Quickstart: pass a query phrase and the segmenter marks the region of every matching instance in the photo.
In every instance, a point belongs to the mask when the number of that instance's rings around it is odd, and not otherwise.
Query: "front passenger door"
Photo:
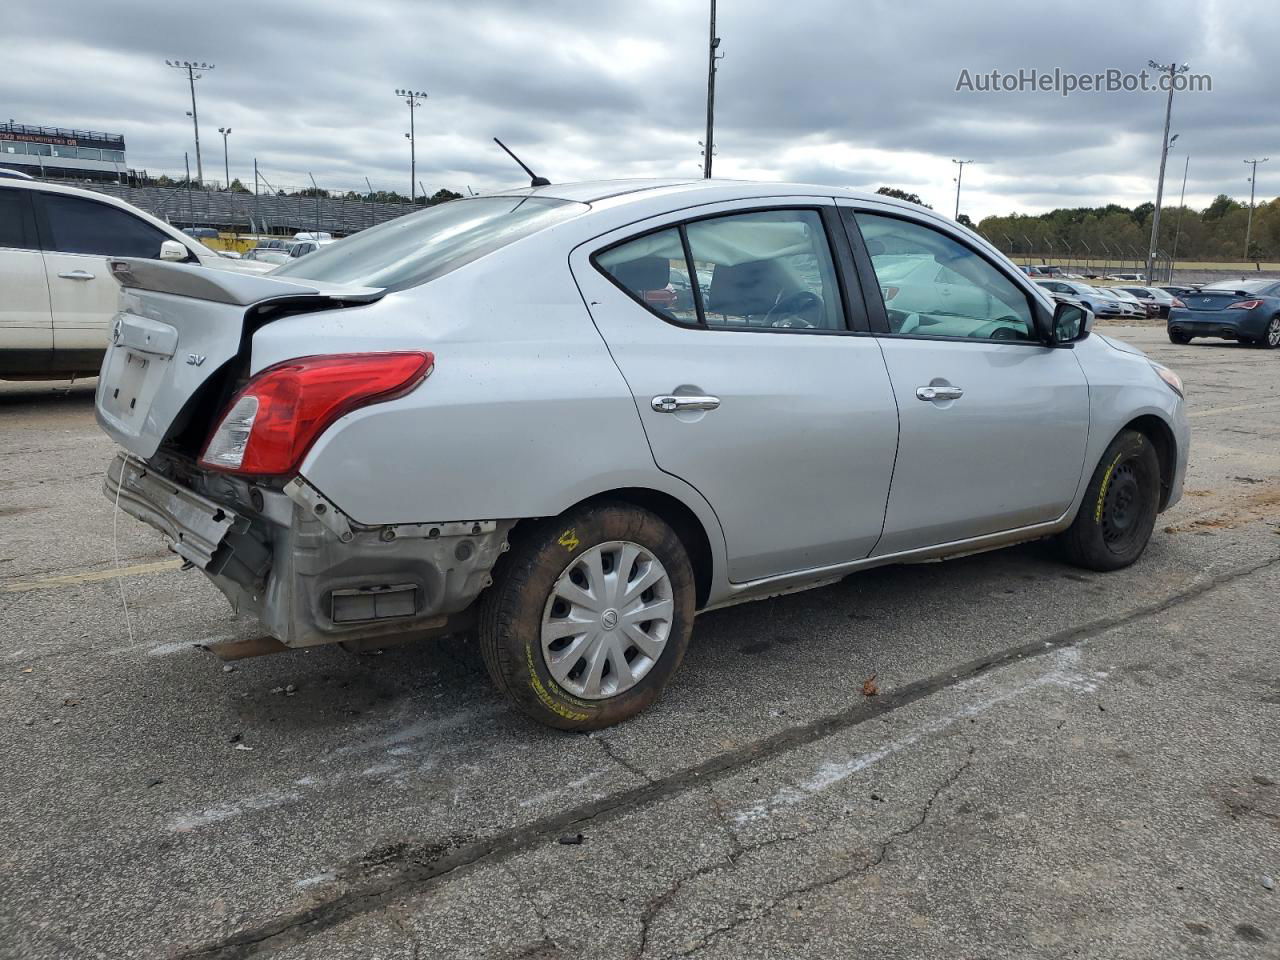
[[[931,257],[946,270],[956,289],[933,310],[900,317],[891,308],[873,318],[899,409],[900,436],[883,535],[872,554],[880,556],[955,542],[1056,520],[1070,507],[1080,480],[1089,425],[1089,387],[1073,350],[1047,347],[1038,340],[1030,295],[991,259],[944,229],[894,211],[854,210],[846,206],[841,210],[861,268],[875,272],[908,256]],[[867,286],[884,288],[878,280]]]

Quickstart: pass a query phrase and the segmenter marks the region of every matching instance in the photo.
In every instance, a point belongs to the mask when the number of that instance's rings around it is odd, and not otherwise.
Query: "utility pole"
[[[957,185],[956,192],[956,198],[954,219],[958,220],[960,209],[960,197],[963,169],[966,164],[970,164],[978,162],[974,160],[960,160],[952,159],[953,164],[958,164],[958,171],[955,180]]]
[[[189,81],[192,107],[190,113],[193,120],[194,137],[197,163],[197,178],[203,187],[202,161],[199,138],[198,117],[194,84],[196,80],[201,79],[204,75],[195,71],[208,71],[214,69],[215,65],[202,62],[181,61],[175,60],[165,60],[166,65],[172,68],[185,71]]]
[[[419,98],[426,99],[428,95],[424,92],[407,88],[396,90],[397,96],[404,99],[409,108],[410,114],[410,131],[404,135],[410,140],[411,152],[411,172],[410,179],[411,193],[410,198],[412,206],[416,201],[416,147],[415,110],[421,105]]]
[[[717,69],[716,62],[724,56],[716,54],[720,44],[720,38],[716,36],[716,0],[710,0],[709,57],[706,126],[703,154],[704,158],[704,178],[712,178],[712,161],[714,149],[714,112],[715,82]]]
[[[1168,73],[1168,92],[1164,124],[1156,200],[1153,213],[1151,234],[1146,265],[1146,277],[1149,282],[1153,275],[1161,213],[1163,187],[1168,151],[1172,142],[1169,136],[1173,95],[1178,75],[1190,69],[1186,63],[1180,65],[1173,63],[1165,65],[1149,59],[1148,64],[1152,69]]]
[[[1270,159],[1266,157],[1260,159],[1244,160],[1245,163],[1251,165],[1252,170],[1249,180],[1251,185],[1249,209],[1246,230],[1244,258],[1245,262],[1249,262],[1249,250],[1251,234],[1251,225],[1256,193],[1256,171],[1258,163],[1266,163]]]
[[[1176,222],[1175,234],[1170,261],[1170,269],[1169,282],[1172,283],[1172,273],[1174,268],[1180,236],[1180,229],[1181,221],[1185,206],[1185,190],[1189,168],[1189,154],[1185,157],[1184,170],[1184,175],[1182,182],[1180,197],[1178,218]]]
[[[255,221],[254,230],[259,234],[263,233],[262,224],[259,207],[259,178],[258,163],[256,157],[254,159],[254,215]]]
[[[222,135],[224,142],[224,164],[225,188],[229,191],[231,182],[229,174],[229,165],[227,139],[232,131],[230,127],[219,127],[218,132]]]

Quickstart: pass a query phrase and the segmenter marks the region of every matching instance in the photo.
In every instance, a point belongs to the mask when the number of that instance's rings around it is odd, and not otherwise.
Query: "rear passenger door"
[[[106,346],[111,322],[117,310],[119,287],[107,269],[107,257],[158,258],[162,242],[171,238],[146,221],[119,207],[78,196],[49,192],[38,193],[37,213],[53,316],[53,346],[61,365],[76,358],[96,369]]]
[[[43,372],[49,370],[53,343],[50,301],[43,260],[38,245],[31,199],[32,191],[24,188],[0,186],[0,369],[13,374],[24,372]]]
[[[844,289],[838,265],[849,253],[830,199],[791,198],[725,204],[669,215],[605,235],[574,250],[569,260],[594,320],[631,389],[657,465],[698,489],[716,511],[726,539],[730,581],[742,582],[848,562],[866,557],[880,535],[897,437],[896,407],[878,344],[867,332],[860,291]],[[670,284],[673,269],[691,280],[692,303],[680,298]]]

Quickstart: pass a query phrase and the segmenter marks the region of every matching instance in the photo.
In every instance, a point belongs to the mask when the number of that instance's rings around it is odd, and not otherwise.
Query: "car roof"
[[[531,196],[590,203],[608,200],[623,202],[645,200],[656,190],[666,195],[700,193],[732,193],[743,198],[787,195],[844,197],[877,202],[928,214],[936,212],[917,204],[884,195],[833,185],[728,179],[724,178],[674,179],[642,178],[576,182],[536,187],[496,190],[481,196]]]

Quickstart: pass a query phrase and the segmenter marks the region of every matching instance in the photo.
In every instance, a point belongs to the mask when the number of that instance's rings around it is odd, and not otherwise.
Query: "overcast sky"
[[[230,126],[231,175],[251,181],[254,155],[274,186],[306,184],[308,171],[329,188],[408,189],[408,109],[393,90],[410,85],[430,94],[417,114],[418,176],[429,189],[488,190],[524,180],[489,138],[499,135],[540,173],[555,181],[640,176],[698,176],[705,115],[707,3],[475,0],[290,0],[159,3],[136,0],[10,0],[0,35],[0,109],[19,122],[123,132],[130,166],[179,175],[192,138],[186,77],[164,66],[167,57],[216,63],[197,85],[205,174],[222,179],[221,126]],[[1221,192],[1248,199],[1246,157],[1277,156],[1259,170],[1259,197],[1280,192],[1280,76],[1275,69],[1280,23],[1272,0],[1081,0],[1069,5],[943,0],[721,0],[718,29],[724,54],[717,82],[716,175],[907,189],[950,214],[954,203],[953,158],[982,161],[965,170],[962,210],[973,216],[1117,202],[1130,206],[1154,199],[1164,105],[1161,93],[956,93],[960,72],[1141,70],[1149,58],[1184,61],[1212,78],[1212,92],[1175,94],[1172,131],[1182,134],[1171,154],[1165,201],[1176,204],[1186,155],[1192,155],[1186,201],[1200,208]]]

